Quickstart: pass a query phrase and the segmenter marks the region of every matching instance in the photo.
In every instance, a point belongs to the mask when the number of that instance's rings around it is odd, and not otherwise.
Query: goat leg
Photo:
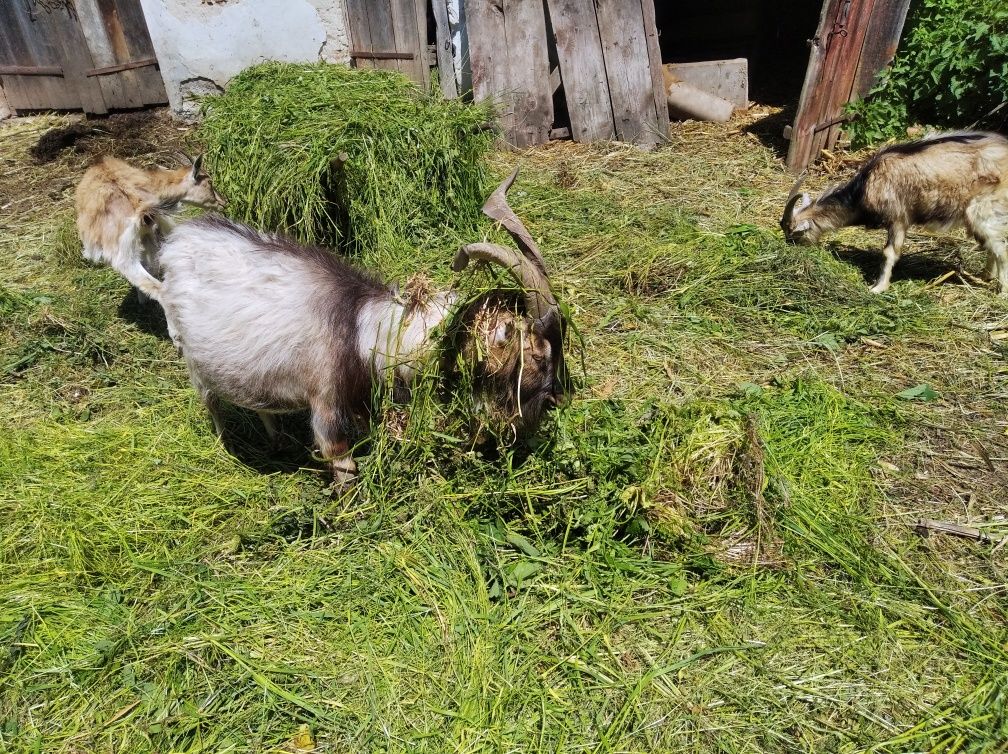
[[[885,292],[890,284],[893,269],[900,256],[905,237],[905,230],[902,226],[893,226],[889,227],[886,247],[883,249],[884,263],[880,276],[876,284],[870,288],[870,292],[878,294]]]
[[[330,408],[313,405],[311,412],[311,423],[316,444],[322,457],[330,463],[335,481],[341,484],[346,484],[356,476],[357,467],[349,453],[349,448],[346,438],[344,416]]]

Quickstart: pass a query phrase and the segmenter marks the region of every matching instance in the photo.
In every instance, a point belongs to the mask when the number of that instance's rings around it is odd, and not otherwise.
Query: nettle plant
[[[892,65],[865,99],[852,103],[848,110],[856,116],[848,128],[854,146],[860,147],[891,139],[905,138],[907,126],[918,124],[946,128],[964,128],[976,123],[979,127],[996,128],[1008,121],[1008,103],[1008,5],[1002,0],[914,0],[899,51]]]

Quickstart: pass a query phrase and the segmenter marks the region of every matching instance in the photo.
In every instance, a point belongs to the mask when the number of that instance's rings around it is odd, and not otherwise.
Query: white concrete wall
[[[269,60],[289,62],[349,62],[349,38],[344,0],[141,0],[145,16],[172,110],[181,117],[191,117],[198,111],[192,96],[222,90],[230,79],[249,66]]]

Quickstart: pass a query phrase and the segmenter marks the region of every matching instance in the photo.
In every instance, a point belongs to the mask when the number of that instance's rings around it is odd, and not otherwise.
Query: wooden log
[[[687,83],[680,81],[665,69],[665,83],[668,105],[671,113],[676,116],[698,120],[718,122],[725,122],[729,120],[734,109],[733,104],[729,101],[703,91]]]

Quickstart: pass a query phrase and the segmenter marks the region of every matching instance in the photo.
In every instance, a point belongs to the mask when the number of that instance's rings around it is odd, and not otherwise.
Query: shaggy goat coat
[[[999,281],[1002,295],[1008,295],[1008,140],[997,134],[974,132],[958,132],[937,135],[881,149],[845,184],[830,189],[814,200],[807,194],[798,195],[793,191],[781,224],[788,241],[805,244],[817,243],[824,233],[841,227],[859,225],[871,228],[885,228],[888,232],[883,270],[874,292],[887,290],[893,268],[900,255],[906,232],[912,225],[947,230],[963,226],[988,252],[986,273]]]
[[[118,271],[145,296],[157,299],[160,287],[157,253],[158,241],[174,224],[172,216],[183,203],[209,208],[225,206],[223,200],[215,193],[208,177],[200,172],[201,159],[197,158],[191,167],[175,169],[141,169],[115,158],[105,156],[86,171],[76,191],[77,226],[83,246],[83,256],[93,262],[104,262]]]
[[[279,235],[263,233],[212,214],[177,226],[168,236],[159,255],[164,276],[160,300],[189,370],[191,380],[210,412],[218,433],[223,430],[217,406],[220,400],[259,412],[269,433],[274,434],[270,414],[309,409],[316,445],[337,471],[352,472],[354,465],[346,455],[346,439],[357,415],[369,409],[374,382],[391,369],[402,381],[411,381],[427,343],[430,330],[443,320],[454,297],[444,293],[412,306],[399,302],[388,287],[349,265],[325,249],[302,246]]]

